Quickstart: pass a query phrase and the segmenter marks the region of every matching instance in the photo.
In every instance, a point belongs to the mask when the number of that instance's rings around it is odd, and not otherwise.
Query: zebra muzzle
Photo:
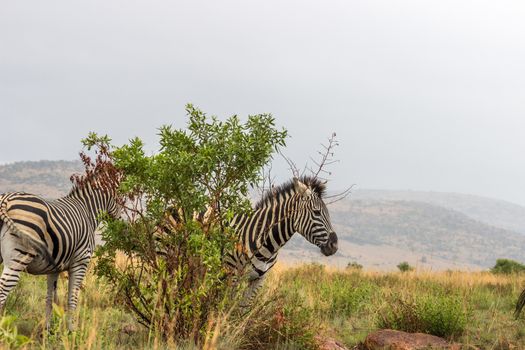
[[[335,232],[331,232],[329,236],[328,242],[323,246],[321,248],[321,252],[326,256],[330,256],[336,253],[338,249],[338,240],[337,236]]]

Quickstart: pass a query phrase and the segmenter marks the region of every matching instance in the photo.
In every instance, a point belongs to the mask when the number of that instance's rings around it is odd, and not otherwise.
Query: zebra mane
[[[87,180],[81,181],[77,181],[73,183],[71,188],[66,197],[70,197],[76,195],[81,191],[89,187],[95,190],[101,190],[106,192],[111,193],[117,189],[115,189],[110,187],[106,184],[98,180],[95,176]]]
[[[256,210],[261,208],[265,206],[265,204],[277,196],[283,194],[289,194],[294,192],[295,190],[293,179],[287,182],[276,187],[272,190],[267,191],[260,200],[256,203],[255,208]],[[315,193],[321,198],[325,195],[326,189],[326,184],[322,181],[315,177],[311,176],[301,176],[298,180],[306,185]]]
[[[76,194],[80,191],[87,187],[87,186],[91,186],[91,183],[87,182],[83,183],[73,183],[71,188],[66,196],[66,197],[70,197]]]

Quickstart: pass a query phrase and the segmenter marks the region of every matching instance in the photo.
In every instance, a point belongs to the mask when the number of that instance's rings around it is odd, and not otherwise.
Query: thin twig
[[[313,159],[311,159],[318,168],[316,171],[312,170],[314,178],[318,178],[319,174],[323,173],[326,174],[331,175],[331,173],[325,169],[325,167],[334,163],[338,161],[333,159],[334,153],[334,148],[339,145],[336,139],[336,134],[334,131],[328,140],[328,145],[320,144],[324,148],[324,152],[318,151],[318,153],[321,157],[321,160],[318,162]]]
[[[328,199],[335,198],[335,199],[325,204],[328,205],[335,203],[344,199],[349,195],[350,195],[355,184],[352,184],[350,187],[339,193],[334,195],[324,197],[324,199]]]
[[[300,177],[300,175],[299,170],[297,166],[291,159],[286,156],[279,150],[279,154],[283,157],[288,164],[289,166],[289,168],[292,172],[294,177]]]

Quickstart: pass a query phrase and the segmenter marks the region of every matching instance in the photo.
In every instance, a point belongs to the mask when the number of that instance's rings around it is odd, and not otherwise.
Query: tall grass
[[[315,265],[291,267],[280,264],[274,268],[252,309],[245,311],[233,308],[222,314],[215,315],[202,331],[205,336],[204,349],[315,349],[317,336],[336,338],[351,348],[361,342],[369,332],[384,327],[421,331],[442,336],[465,344],[485,349],[525,349],[525,318],[514,320],[512,313],[515,302],[525,283],[525,277],[518,275],[498,275],[482,272],[429,272],[421,271],[385,273],[352,269],[341,270]],[[24,275],[19,285],[9,297],[5,312],[6,323],[0,322],[0,348],[59,349],[195,349],[191,342],[183,340],[165,342],[161,336],[149,332],[113,302],[114,297],[105,284],[90,272],[84,282],[77,314],[78,326],[76,332],[68,332],[65,323],[66,282],[62,277],[59,284],[59,305],[55,306],[52,332],[44,333],[45,277]],[[13,341],[13,336],[27,336],[30,340],[29,344]]]

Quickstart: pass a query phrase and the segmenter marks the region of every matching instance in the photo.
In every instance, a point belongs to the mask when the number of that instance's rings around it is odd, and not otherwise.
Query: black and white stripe
[[[319,247],[322,253],[327,256],[334,254],[337,250],[337,236],[332,227],[328,210],[322,198],[326,187],[318,179],[307,177],[296,179],[270,192],[257,204],[253,213],[249,215],[236,215],[230,224],[237,232],[239,241],[236,249],[225,257],[225,263],[231,267],[246,271],[250,284],[244,301],[250,303],[261,285],[265,275],[275,264],[279,249],[285,245],[295,232],[301,234],[311,243]]]
[[[10,291],[17,285],[22,271],[26,271],[32,274],[47,274],[46,318],[48,327],[52,308],[52,301],[56,299],[56,286],[59,272],[68,271],[69,278],[68,291],[68,310],[72,312],[77,306],[79,290],[95,247],[95,231],[99,223],[98,217],[101,212],[106,212],[115,218],[119,213],[119,207],[115,195],[95,184],[87,184],[74,187],[67,196],[54,200],[47,200],[35,195],[17,192],[0,195],[0,263],[3,259],[4,266],[0,281],[0,308],[2,308]],[[69,319],[69,328],[74,328]]]
[[[323,200],[326,185],[315,178],[304,177],[300,179],[296,178],[266,194],[258,203],[251,214],[238,214],[227,224],[238,234],[235,249],[224,256],[224,263],[248,278],[249,284],[243,302],[246,306],[250,303],[263,282],[265,274],[275,265],[279,249],[285,245],[291,238],[293,234],[297,232],[303,236],[311,243],[319,247],[322,253],[327,256],[335,254],[338,248],[338,238],[332,227],[328,210]],[[161,241],[163,237],[181,222],[181,213],[172,207],[167,213],[165,224],[160,226],[155,233],[155,239]],[[212,211],[210,207],[206,212],[193,214],[193,220],[197,221],[206,226]],[[161,255],[167,255],[160,249],[156,252]]]

